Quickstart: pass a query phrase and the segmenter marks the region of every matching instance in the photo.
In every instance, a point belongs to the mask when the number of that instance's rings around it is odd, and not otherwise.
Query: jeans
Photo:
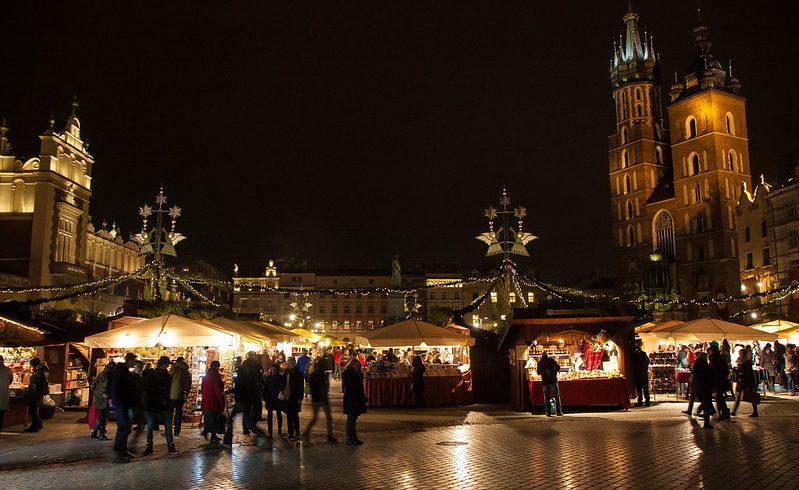
[[[785,374],[787,382],[786,384],[786,388],[787,390],[792,392],[796,390],[795,380],[792,372],[786,371]]]
[[[336,364],[334,365],[333,378],[337,380],[340,378],[341,371],[341,367],[340,364]]]
[[[41,430],[43,426],[39,411],[40,403],[40,397],[35,399],[29,399],[26,403],[28,412],[30,416],[31,420],[31,424],[28,428],[32,431],[36,431]]]
[[[283,417],[282,412],[278,409],[271,409],[267,407],[267,422],[268,432],[270,436],[273,434],[273,412],[276,417],[278,428],[278,434],[282,433],[283,429]]]
[[[326,417],[327,433],[327,437],[332,437],[332,418],[330,406],[328,402],[312,402],[312,417],[303,433],[304,437],[310,435],[311,428],[314,426],[318,418],[319,408],[323,409]]]
[[[181,425],[183,414],[183,407],[185,403],[185,400],[176,400],[172,399],[174,400],[170,400],[169,412],[170,414],[169,425],[174,425],[174,434],[179,435],[181,431]],[[167,422],[164,423],[167,425]]]
[[[234,406],[230,414],[224,437],[224,444],[228,445],[232,444],[233,430],[233,425],[237,414],[242,414],[242,424],[244,429],[250,431],[259,437],[265,437],[266,434],[256,425],[253,415],[255,414],[251,403],[237,401]]]
[[[350,442],[354,442],[358,440],[356,426],[356,422],[359,415],[348,414],[346,422],[346,440]]]
[[[545,412],[547,415],[551,415],[551,407],[549,401],[554,398],[556,406],[556,413],[558,414],[562,413],[562,409],[561,404],[559,393],[559,388],[557,382],[552,384],[544,384],[543,389]]]
[[[131,428],[131,409],[124,405],[115,405],[115,410],[117,422],[117,430],[114,443],[114,450],[121,453],[127,451],[127,441]]]
[[[156,430],[159,423],[163,423],[165,429],[166,439],[169,445],[173,444],[173,435],[171,421],[172,419],[170,410],[166,409],[159,412],[155,412],[147,411],[146,414],[147,421],[146,444],[148,446],[152,446],[153,442],[153,431]]]

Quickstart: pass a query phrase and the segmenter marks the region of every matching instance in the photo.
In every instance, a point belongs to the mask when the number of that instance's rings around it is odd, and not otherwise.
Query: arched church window
[[[632,219],[634,215],[634,212],[632,203],[629,199],[626,201],[625,208],[625,218],[628,220]]]
[[[670,259],[674,260],[676,253],[674,223],[672,216],[668,211],[663,210],[655,215],[653,222],[653,245],[654,249],[659,251],[664,258]]]
[[[694,200],[694,203],[699,203],[702,201],[701,192],[701,187],[699,183],[700,182],[696,182],[694,188],[694,192],[693,196]]]
[[[691,115],[686,122],[686,139],[691,139],[697,137],[697,124],[696,119]]]
[[[635,245],[635,233],[634,229],[632,225],[628,225],[627,232],[627,246],[631,246]]]
[[[627,143],[628,141],[628,132],[627,127],[622,127],[621,130],[621,144],[623,145]]]
[[[689,157],[689,175],[695,175],[699,173],[701,169],[700,160],[699,155],[694,152]]]
[[[738,172],[738,162],[737,153],[731,149],[728,153],[727,159],[728,165],[728,170],[734,172]]]
[[[623,150],[621,156],[621,164],[622,168],[627,168],[629,165],[629,154],[627,150]]]
[[[729,112],[728,111],[725,117],[726,128],[726,132],[729,134],[735,135],[735,130],[734,119],[733,115]]]
[[[622,91],[620,94],[622,98],[621,99],[621,120],[626,120],[628,117],[628,111],[627,100],[626,96]]]
[[[656,156],[656,163],[660,165],[664,163],[663,151],[661,147],[657,146],[655,150]]]
[[[623,191],[624,194],[628,194],[631,190],[632,187],[631,184],[630,174],[625,174],[624,178]]]

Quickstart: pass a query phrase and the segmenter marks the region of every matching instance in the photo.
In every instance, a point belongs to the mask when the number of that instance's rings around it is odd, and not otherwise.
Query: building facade
[[[108,231],[105,224],[97,230],[90,221],[89,207],[92,190],[92,173],[94,160],[82,138],[80,121],[77,115],[77,100],[62,132],[54,130],[54,121],[50,120],[49,127],[40,136],[39,156],[26,159],[17,158],[8,136],[8,128],[4,121],[0,129],[0,242],[0,285],[14,287],[32,287],[65,285],[79,283],[116,274],[135,271],[143,266],[144,260],[135,244],[121,238],[115,226]],[[114,291],[108,291],[109,296],[115,296]]]
[[[686,298],[707,298],[738,293],[739,283],[735,215],[739,192],[743,185],[751,187],[745,100],[740,94],[740,82],[713,57],[709,27],[700,20],[693,30],[694,56],[682,82],[675,76],[666,105],[667,119],[662,110],[658,56],[653,47],[653,41],[640,31],[637,14],[629,10],[624,17],[625,33],[614,47],[610,70],[616,119],[615,132],[609,138],[609,167],[612,221],[617,288],[622,294],[668,297],[675,293]]]

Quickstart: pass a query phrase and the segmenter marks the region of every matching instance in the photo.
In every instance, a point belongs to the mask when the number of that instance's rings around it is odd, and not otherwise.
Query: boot
[[[178,454],[178,452],[176,448],[174,443],[168,445],[168,453],[170,456]]]
[[[147,445],[146,445],[145,449],[142,454],[142,456],[148,456],[152,454],[153,454],[153,448],[151,444]]]

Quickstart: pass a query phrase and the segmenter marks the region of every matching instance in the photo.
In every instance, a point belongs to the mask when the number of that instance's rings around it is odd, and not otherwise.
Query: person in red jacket
[[[202,383],[202,395],[201,410],[203,411],[204,425],[204,432],[211,434],[210,441],[216,443],[221,441],[215,430],[216,421],[219,416],[224,413],[225,404],[224,385],[219,372],[220,365],[219,361],[212,361],[207,371]]]

